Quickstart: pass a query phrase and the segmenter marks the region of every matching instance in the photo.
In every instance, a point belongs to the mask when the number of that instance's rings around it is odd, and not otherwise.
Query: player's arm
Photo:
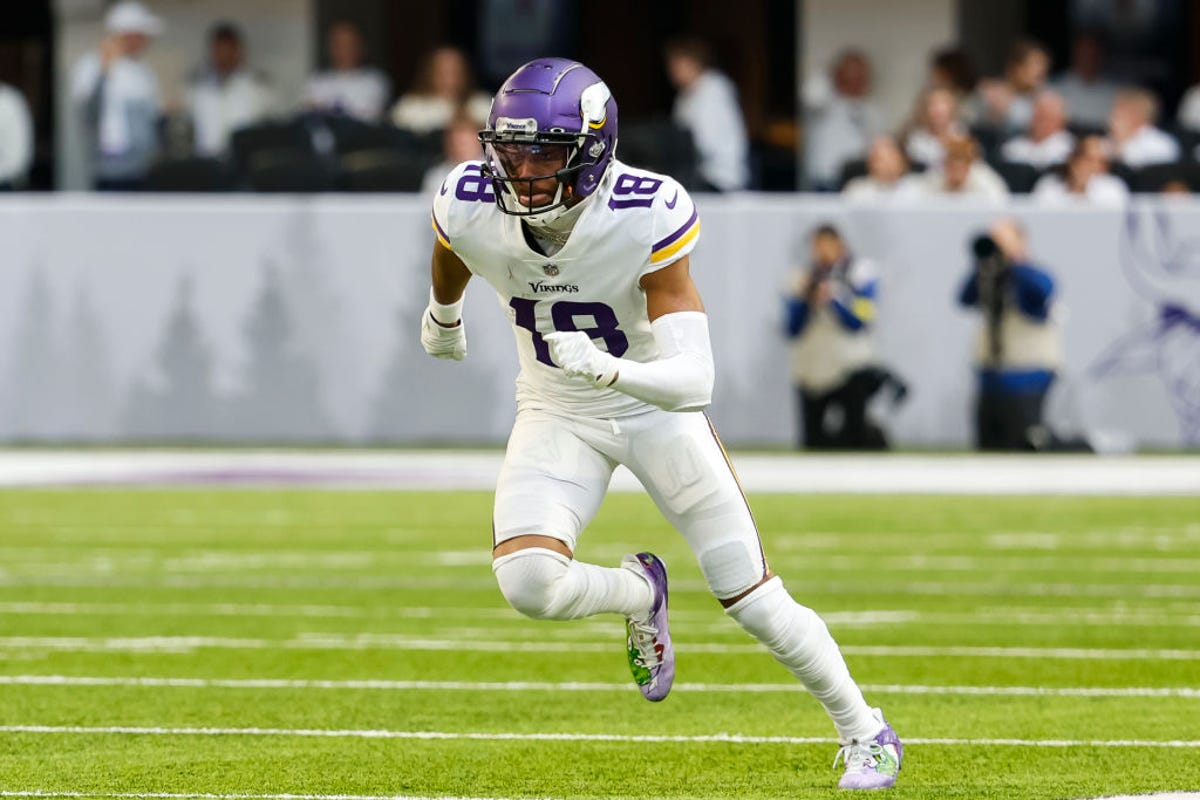
[[[710,403],[714,379],[714,369],[706,314],[698,291],[690,275],[688,257],[684,256],[668,266],[642,277],[640,285],[646,294],[647,309],[659,354],[657,359],[644,363],[615,357],[598,349],[586,334],[579,332],[552,333],[547,335],[552,357],[567,374],[587,379],[599,388],[609,387],[669,411],[689,411],[704,408]]]
[[[472,276],[470,270],[454,252],[439,240],[434,242],[431,263],[431,286],[429,304],[423,313],[421,325],[421,343],[426,352],[434,357],[461,360],[466,357],[466,339],[462,316],[463,299],[466,286]]]

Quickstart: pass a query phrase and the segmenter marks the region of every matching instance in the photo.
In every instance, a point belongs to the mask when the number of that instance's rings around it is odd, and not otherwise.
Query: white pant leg
[[[750,509],[731,465],[706,414],[659,411],[620,421],[627,429],[629,452],[625,463],[637,475],[665,517],[684,537],[696,555],[712,593],[721,600],[737,597],[761,582],[767,573],[766,559]],[[878,732],[880,725],[851,676],[836,643],[818,614],[794,601],[776,576],[728,608],[727,612],[810,690],[828,713],[843,741],[864,740]]]
[[[561,540],[574,554],[580,532],[594,517],[605,494],[616,462],[597,448],[613,446],[612,424],[594,420],[575,420],[536,410],[521,410],[513,428],[497,488],[493,524],[495,545],[521,535],[542,535]],[[650,583],[640,571],[586,564],[546,548],[527,547],[495,559],[492,567],[502,594],[515,610],[534,619],[570,620],[602,613],[617,613],[641,617],[648,613],[654,599]]]
[[[519,411],[511,433],[495,493],[493,525],[494,545],[521,535],[541,535],[560,539],[574,553],[579,532],[594,518],[606,493],[616,463],[589,442],[602,433],[607,424],[588,420],[577,421],[543,411],[525,409]]]
[[[640,480],[663,515],[683,536],[695,554],[711,591],[720,599],[732,598],[760,582],[766,575],[766,559],[748,503],[706,415],[701,412],[669,412],[657,410],[636,417],[624,418],[619,421],[628,442],[628,451],[623,461]]]

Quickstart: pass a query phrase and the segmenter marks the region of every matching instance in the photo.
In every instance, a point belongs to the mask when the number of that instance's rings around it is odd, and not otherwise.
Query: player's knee
[[[827,632],[824,623],[814,611],[796,602],[785,589],[779,577],[773,577],[752,591],[725,611],[746,631],[761,642],[773,653],[779,655],[801,652],[812,635]]]
[[[718,598],[736,597],[763,581],[765,567],[760,549],[743,540],[730,540],[699,552],[698,558],[700,566],[711,592]]]
[[[554,619],[561,609],[559,599],[561,582],[566,575],[570,565],[570,558],[546,548],[530,547],[494,559],[493,570],[502,594],[513,609],[526,616],[536,619]]]

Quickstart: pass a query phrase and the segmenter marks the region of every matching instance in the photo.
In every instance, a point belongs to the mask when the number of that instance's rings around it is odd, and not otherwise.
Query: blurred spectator
[[[1052,88],[1063,97],[1070,123],[1098,131],[1106,126],[1117,89],[1117,84],[1104,75],[1104,44],[1096,33],[1084,31],[1076,35],[1072,43],[1071,62],[1068,70],[1057,76],[1051,83]]]
[[[1044,90],[1038,94],[1034,104],[1032,121],[1026,135],[1011,139],[1002,146],[1001,153],[1004,160],[1016,163],[1025,163],[1041,169],[1065,162],[1071,152],[1074,142],[1074,136],[1066,130],[1067,113],[1062,97],[1053,91]]]
[[[189,87],[187,102],[192,126],[196,153],[206,156],[218,156],[226,151],[232,132],[262,120],[274,111],[274,98],[263,77],[245,65],[243,40],[240,31],[229,22],[215,24],[210,31],[208,63],[195,75]]]
[[[927,70],[926,89],[944,89],[953,93],[961,108],[976,87],[977,81],[975,70],[966,51],[957,47],[948,47],[935,51],[930,57]]]
[[[1152,164],[1174,162],[1180,158],[1180,147],[1173,137],[1154,126],[1158,112],[1157,98],[1149,91],[1139,88],[1125,88],[1117,92],[1110,115],[1110,140],[1113,150],[1113,158],[1132,168],[1137,168]]]
[[[940,167],[933,168],[922,174],[905,177],[896,195],[905,199],[929,199],[943,197],[974,197],[1001,202],[1009,197],[1009,193],[1003,178],[979,158],[978,144],[969,136],[953,136],[946,140],[945,157]]]
[[[802,448],[882,448],[887,445],[881,430],[867,420],[866,403],[882,383],[872,333],[878,272],[871,262],[851,254],[839,231],[831,225],[820,225],[811,236],[811,262],[808,268],[796,273],[786,304],[786,332],[792,343],[791,365]]]
[[[931,88],[921,95],[912,126],[904,136],[905,153],[910,161],[926,166],[937,166],[941,164],[945,154],[945,142],[949,137],[965,135],[967,131],[959,119],[958,101],[951,90],[943,88]]]
[[[490,108],[491,96],[476,89],[467,59],[463,52],[455,47],[443,46],[432,51],[423,61],[413,88],[402,95],[392,108],[390,116],[395,126],[423,134],[446,128],[455,117],[462,114],[473,120],[477,130],[485,126]]]
[[[390,82],[380,70],[364,65],[364,44],[361,30],[355,23],[343,20],[331,24],[327,37],[327,52],[330,69],[315,74],[308,79],[304,91],[304,103],[307,108],[346,115],[371,123],[380,121],[390,96]]]
[[[879,112],[869,98],[871,87],[871,66],[865,55],[858,50],[845,50],[836,57],[828,74],[813,75],[805,84],[804,91],[807,182],[810,189],[831,190],[837,188],[842,166],[845,162],[863,157],[873,134],[881,130]]]
[[[0,192],[21,188],[24,184],[33,159],[33,146],[34,134],[32,117],[23,94],[14,87],[0,83]]]
[[[1031,123],[1034,97],[1044,86],[1050,61],[1047,53],[1043,46],[1031,40],[1023,39],[1014,43],[1006,59],[1005,74],[1002,80],[988,79],[980,82],[977,88],[976,101],[978,109],[977,124],[995,129],[1003,133],[1013,133],[1027,129]]]
[[[891,136],[883,135],[873,139],[867,155],[867,175],[849,180],[841,192],[847,200],[874,200],[891,196],[901,184],[901,179],[908,173],[909,167],[904,155],[895,139]]]
[[[1001,219],[992,225],[987,235],[979,236],[972,244],[974,264],[959,294],[959,304],[980,311],[981,323],[976,341],[975,360],[979,381],[975,412],[976,445],[981,450],[1014,449],[1035,449],[1042,426],[1042,407],[1061,361],[1060,333],[1051,313],[1055,284],[1050,274],[1030,259],[1023,230],[1014,219]]]
[[[480,127],[474,119],[466,116],[458,116],[445,126],[442,135],[443,160],[426,171],[422,184],[422,193],[431,196],[438,191],[445,177],[454,167],[463,162],[482,158],[482,151],[479,136]]]
[[[691,133],[698,155],[698,171],[706,189],[718,191],[732,191],[746,188],[748,184],[748,140],[735,86],[729,78],[711,66],[711,54],[707,44],[698,39],[685,38],[669,41],[665,47],[666,65],[669,79],[677,91],[672,117],[674,122]]]
[[[97,50],[82,57],[75,67],[72,79],[72,96],[83,114],[84,128],[88,141],[90,171],[95,188],[102,190],[136,190],[142,188],[145,176],[159,149],[159,124],[161,112],[158,82],[154,72],[140,60],[152,37],[162,33],[163,21],[136,0],[122,0],[109,8],[105,18],[106,37]]]
[[[1108,173],[1107,147],[1102,137],[1096,136],[1085,136],[1077,141],[1065,165],[1060,169],[1048,173],[1040,178],[1033,188],[1032,196],[1035,202],[1045,205],[1059,205],[1067,203],[1085,203],[1109,206],[1122,206],[1128,201],[1129,189],[1122,180]]]
[[[1200,132],[1200,83],[1188,89],[1181,101],[1177,115],[1177,123],[1180,128],[1194,132]]]
[[[1191,188],[1185,180],[1177,178],[1169,180],[1160,187],[1159,194],[1172,198],[1179,197],[1186,197],[1192,194]]]

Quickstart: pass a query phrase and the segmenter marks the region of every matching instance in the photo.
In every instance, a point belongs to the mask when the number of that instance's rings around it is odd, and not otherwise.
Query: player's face
[[[533,144],[499,143],[493,146],[501,166],[508,177],[517,180],[512,185],[520,204],[532,209],[551,203],[558,189],[558,180],[555,173],[566,166],[569,155],[569,146],[562,144]]]

